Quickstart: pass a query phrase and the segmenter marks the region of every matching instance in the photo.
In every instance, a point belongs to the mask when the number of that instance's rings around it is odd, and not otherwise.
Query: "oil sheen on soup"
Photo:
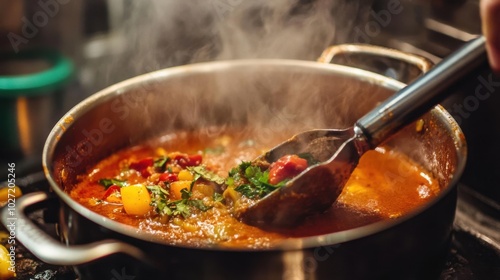
[[[233,211],[238,201],[244,199],[256,199],[275,189],[309,165],[314,164],[306,155],[291,155],[268,168],[249,167],[247,162],[284,139],[278,135],[273,139],[253,139],[252,134],[235,129],[228,129],[214,134],[199,131],[177,132],[119,151],[104,159],[90,169],[87,174],[79,175],[79,183],[68,190],[72,198],[89,209],[112,220],[137,228],[138,232],[152,234],[170,244],[180,244],[188,246],[203,246],[265,248],[289,238],[302,237],[335,232],[354,228],[387,219],[396,219],[419,207],[440,193],[440,186],[431,174],[402,154],[383,146],[379,147],[364,154],[337,201],[326,212],[309,217],[301,223],[290,228],[258,228],[243,223],[236,218]],[[238,180],[247,183],[235,185]]]

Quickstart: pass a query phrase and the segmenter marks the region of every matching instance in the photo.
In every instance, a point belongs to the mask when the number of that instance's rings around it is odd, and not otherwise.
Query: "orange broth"
[[[146,215],[128,215],[118,197],[110,202],[103,198],[107,190],[98,181],[103,178],[124,178],[131,184],[158,185],[158,174],[144,174],[129,168],[130,163],[149,157],[156,158],[178,152],[189,154],[201,155],[201,164],[221,177],[226,177],[230,169],[245,160],[251,160],[273,145],[253,141],[250,136],[243,133],[227,133],[210,136],[200,132],[179,132],[136,146],[119,151],[101,161],[86,174],[79,176],[79,183],[68,192],[72,198],[89,209],[112,220],[136,227],[138,231],[151,233],[165,240],[166,243],[193,246],[208,246],[262,248],[268,247],[287,238],[309,236],[340,231],[354,228],[386,219],[394,219],[404,215],[421,206],[440,193],[440,186],[431,174],[402,154],[385,147],[380,147],[364,154],[341,195],[331,208],[324,213],[309,217],[301,224],[289,229],[262,229],[247,225],[234,218],[226,205],[196,193],[197,186],[193,188],[193,197],[199,197],[212,208],[205,211],[193,209],[188,217],[178,216],[161,216],[152,208]],[[200,185],[206,189],[206,185]]]

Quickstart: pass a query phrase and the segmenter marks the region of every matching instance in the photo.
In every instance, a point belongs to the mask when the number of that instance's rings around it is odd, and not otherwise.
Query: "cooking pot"
[[[423,117],[424,129],[419,131],[412,123],[384,143],[406,154],[436,176],[443,189],[439,196],[424,206],[402,217],[378,222],[357,228],[324,235],[291,239],[267,249],[203,248],[170,245],[150,234],[140,233],[137,229],[98,215],[71,199],[67,192],[83,173],[100,160],[118,150],[179,129],[200,129],[238,124],[262,124],[261,137],[273,133],[278,126],[294,127],[298,131],[312,128],[347,127],[381,101],[405,85],[400,81],[362,69],[336,64],[290,60],[238,60],[195,64],[161,70],[130,79],[98,92],[73,108],[57,123],[47,140],[43,156],[44,170],[54,194],[40,192],[27,195],[16,201],[17,239],[43,261],[54,264],[73,266],[81,279],[370,279],[430,279],[437,277],[449,244],[456,203],[456,185],[464,167],[466,156],[466,144],[460,129],[448,113],[439,105]],[[347,64],[363,63],[363,67],[382,72],[407,82],[430,67],[425,59],[391,50],[353,45],[330,48],[322,55],[322,62],[338,59]],[[59,232],[64,245],[41,232],[25,215],[26,210],[56,205],[59,201]],[[8,209],[3,209],[2,220],[6,225],[10,218]]]

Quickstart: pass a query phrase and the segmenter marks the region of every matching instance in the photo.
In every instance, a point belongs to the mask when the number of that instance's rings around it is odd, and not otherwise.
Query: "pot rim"
[[[334,64],[327,64],[311,61],[276,59],[244,59],[198,63],[163,69],[131,78],[110,86],[88,97],[69,110],[57,123],[51,131],[46,141],[42,156],[43,169],[46,177],[57,196],[72,209],[84,217],[101,226],[127,236],[149,242],[159,243],[163,245],[202,250],[237,251],[247,251],[251,252],[280,250],[301,249],[333,245],[350,241],[374,234],[395,226],[413,218],[439,202],[455,188],[465,167],[467,150],[465,138],[459,126],[449,113],[441,105],[436,105],[432,111],[442,120],[446,130],[453,137],[457,154],[457,164],[454,175],[447,188],[441,191],[439,195],[427,204],[397,219],[384,220],[348,230],[315,236],[298,238],[290,238],[269,247],[256,249],[249,248],[211,247],[198,247],[186,245],[173,245],[152,234],[145,234],[134,227],[117,222],[94,212],[72,199],[56,182],[52,174],[53,168],[52,159],[54,151],[62,134],[72,125],[73,121],[79,118],[95,106],[124,93],[129,89],[146,82],[193,73],[201,73],[235,67],[256,66],[286,66],[301,67],[310,71],[319,73],[338,74],[349,77],[354,77],[362,81],[366,81],[383,87],[387,89],[396,91],[403,88],[405,84],[393,79],[371,72],[346,66]]]

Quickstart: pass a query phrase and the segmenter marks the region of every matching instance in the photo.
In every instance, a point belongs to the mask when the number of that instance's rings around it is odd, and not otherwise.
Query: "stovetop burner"
[[[441,273],[438,280],[469,280],[500,279],[500,219],[500,206],[492,202],[465,186],[460,186],[458,203],[449,252]],[[22,246],[18,246],[16,258],[17,268],[17,279],[71,280],[79,279],[71,267],[54,266],[41,262]],[[43,172],[37,172],[17,180],[19,187],[26,193],[49,190],[49,185],[44,176]],[[57,237],[55,224],[49,223],[44,217],[44,213],[41,209],[30,214],[31,219],[55,238]],[[0,188],[7,184],[1,183]]]

